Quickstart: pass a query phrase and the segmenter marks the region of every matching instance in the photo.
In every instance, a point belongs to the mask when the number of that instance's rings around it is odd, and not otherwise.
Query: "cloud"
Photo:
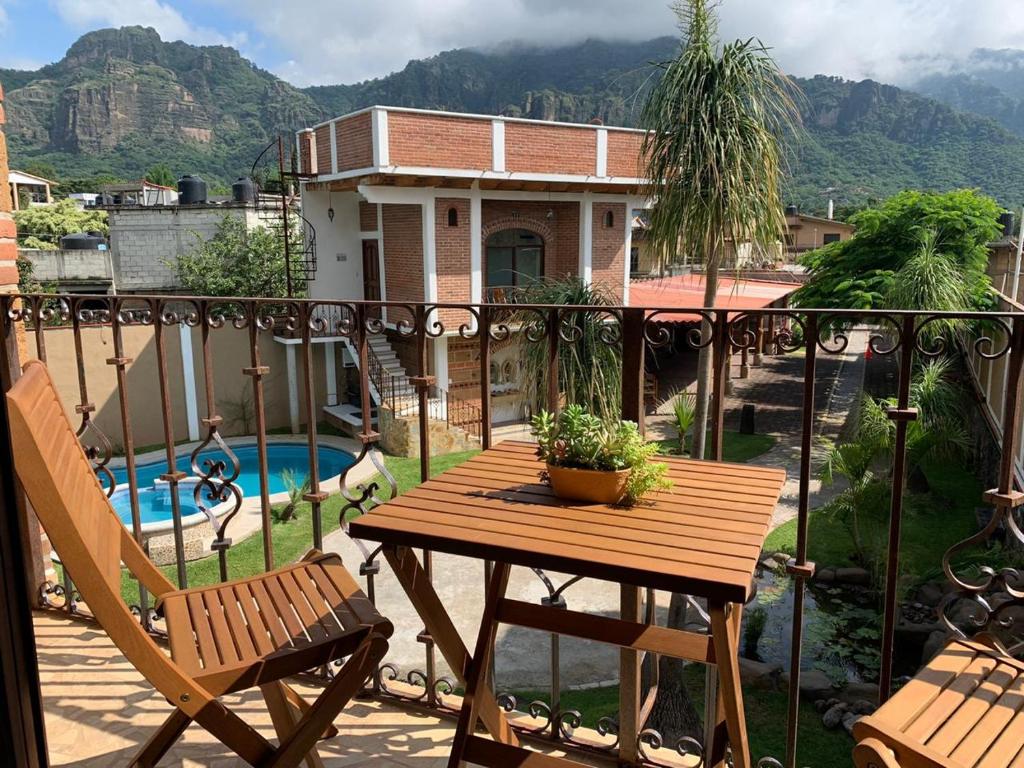
[[[138,25],[155,28],[164,40],[182,40],[196,44],[222,44],[240,47],[246,45],[247,39],[244,33],[226,35],[210,27],[196,25],[188,20],[170,4],[154,0],[132,0],[128,2],[121,0],[51,0],[51,4],[61,19],[70,26],[84,31],[102,27],[115,27]]]
[[[589,37],[632,40],[679,34],[668,0],[382,0],[371,3],[339,3],[334,0],[247,0],[215,0],[225,13],[234,14],[263,35],[280,53],[281,63],[271,67],[295,84],[349,83],[401,69],[409,59],[426,57],[454,47],[488,47],[511,39],[550,46],[578,42]],[[972,48],[1020,47],[1024,34],[1024,15],[1008,10],[1005,0],[723,0],[719,6],[722,38],[759,37],[789,71],[796,75],[835,74],[851,78],[871,77],[891,82],[906,82],[968,56]],[[82,0],[93,8],[98,0]]]

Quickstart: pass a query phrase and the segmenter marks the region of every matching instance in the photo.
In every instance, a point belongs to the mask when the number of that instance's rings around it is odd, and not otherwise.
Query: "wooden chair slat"
[[[1018,742],[1011,750],[1006,743],[996,750],[996,744],[1006,731],[1012,720],[1024,710],[1024,675],[1014,670],[1018,675],[998,699],[983,715],[974,727],[963,739],[959,746],[950,755],[955,761],[972,766],[976,764],[980,765],[984,755],[992,748],[995,754],[1005,754],[1019,751],[1024,745],[1024,719],[1016,727]]]
[[[279,574],[277,581],[284,590],[292,607],[297,612],[304,631],[309,637],[312,642],[328,638],[329,634],[317,615],[312,610],[294,577],[295,571],[286,571]]]
[[[292,571],[292,576],[315,615],[326,636],[331,637],[341,633],[345,630],[335,617],[333,612],[313,580],[311,572],[321,570],[317,565],[311,568]]]
[[[292,647],[292,643],[275,606],[265,586],[263,581],[253,581],[250,586],[262,617],[269,630],[275,645],[275,650]]]
[[[905,731],[910,738],[927,743],[932,736],[963,703],[970,697],[997,665],[996,661],[987,657],[976,657],[969,666],[952,681]]]
[[[218,653],[204,602],[201,593],[186,593],[185,598],[190,616],[192,628],[197,640],[199,655],[204,669],[220,666],[222,661]]]
[[[191,619],[184,597],[166,601],[161,604],[164,616],[168,627],[174,626],[175,631],[168,636],[172,657],[175,661],[191,674],[195,675],[201,671],[202,667],[198,653],[196,639],[191,626]]]
[[[260,655],[265,655],[275,651],[275,646],[269,628],[256,604],[255,598],[248,584],[243,583],[234,585],[230,587],[237,597],[253,642]]]
[[[219,590],[208,589],[202,592],[203,599],[210,621],[210,626],[218,652],[223,664],[231,664],[241,660],[239,656],[234,637],[228,625],[224,612],[224,607],[221,602]]]
[[[297,617],[292,605],[280,583],[277,575],[261,580],[271,599],[273,606],[284,625],[288,633],[291,644],[297,647],[306,644],[309,640],[300,621]]]
[[[344,630],[348,631],[359,627],[361,622],[354,614],[321,562],[317,563],[316,567],[310,569],[309,573],[326,600],[331,606],[334,613]]]
[[[926,742],[934,750],[945,755],[950,755],[979,722],[1017,677],[1017,670],[1007,665],[997,665],[972,693],[956,710],[952,712],[941,726]],[[995,737],[996,733],[981,731],[975,734],[975,739],[990,743]]]
[[[218,588],[218,596],[232,636],[236,645],[240,660],[251,660],[256,658],[260,655],[255,647],[252,636],[239,607],[237,595],[232,588],[228,587]]]

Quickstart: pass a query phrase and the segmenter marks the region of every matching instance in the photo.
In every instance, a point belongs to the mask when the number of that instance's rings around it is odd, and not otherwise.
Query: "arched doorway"
[[[544,239],[538,234],[529,230],[516,228],[502,230],[492,234],[486,239],[485,286],[489,293],[499,290],[508,290],[526,286],[543,276],[544,266]]]

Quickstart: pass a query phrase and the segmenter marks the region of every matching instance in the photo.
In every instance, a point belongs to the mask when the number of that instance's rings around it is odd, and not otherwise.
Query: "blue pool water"
[[[142,524],[170,520],[172,516],[170,494],[165,485],[158,482],[158,478],[167,471],[166,461],[159,461],[136,465],[136,475],[138,480],[140,517]],[[282,477],[282,471],[289,468],[294,474],[300,485],[308,474],[308,450],[305,445],[289,443],[270,443],[267,447],[269,492],[275,494],[286,490]],[[241,472],[236,481],[244,498],[259,497],[260,491],[256,444],[230,446],[240,462]],[[319,473],[322,480],[338,475],[355,461],[351,453],[335,448],[322,446],[318,448]],[[114,492],[111,501],[125,525],[131,525],[131,509],[128,489]],[[199,512],[193,496],[194,485],[187,482],[178,488],[182,517]],[[204,460],[227,460],[220,449],[211,448],[200,455],[198,464],[202,469]],[[177,456],[177,469],[194,478],[190,455]],[[121,467],[113,471],[116,484],[127,484],[127,470]]]

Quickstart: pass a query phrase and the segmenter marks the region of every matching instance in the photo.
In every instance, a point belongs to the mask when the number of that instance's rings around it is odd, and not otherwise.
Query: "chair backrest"
[[[36,360],[25,365],[23,374],[7,395],[17,474],[34,509],[62,563],[69,571],[81,596],[102,624],[104,618],[97,613],[115,596],[120,602],[121,564],[123,558],[130,570],[146,584],[158,588],[158,594],[174,588],[151,563],[120,521],[82,448],[70,423],[45,365]]]

